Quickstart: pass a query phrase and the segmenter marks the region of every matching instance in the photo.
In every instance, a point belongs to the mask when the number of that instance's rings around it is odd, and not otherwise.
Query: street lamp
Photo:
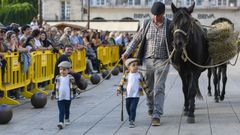
[[[42,0],[38,0],[38,6],[39,20],[39,25],[38,23],[39,27],[42,27],[42,19],[43,21],[42,16]]]
[[[90,0],[87,0],[87,4],[88,2],[87,7],[88,5],[87,14],[88,14],[87,17],[87,28],[90,29]]]

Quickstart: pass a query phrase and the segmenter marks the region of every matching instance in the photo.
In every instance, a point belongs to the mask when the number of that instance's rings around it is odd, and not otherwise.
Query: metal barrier
[[[107,68],[111,69],[116,62],[118,61],[120,56],[119,55],[119,46],[113,45],[110,45],[106,46],[99,46],[97,49],[97,55],[98,59],[101,61],[102,66],[106,66]]]
[[[82,50],[77,50],[73,51],[72,55],[71,56],[72,64],[72,68],[74,72],[84,72],[82,71],[86,70],[86,50],[84,49],[80,49]]]
[[[19,53],[15,53],[17,52],[9,54],[7,53],[4,54],[4,58],[7,62],[6,68],[6,72],[4,73],[3,80],[2,80],[1,81],[0,90],[3,91],[3,96],[4,97],[0,98],[0,104],[4,103],[7,104],[21,104],[18,101],[8,97],[8,92],[15,89],[24,87],[23,92],[23,96],[27,97],[31,97],[32,95],[33,94],[27,91],[27,86],[30,82],[30,70],[25,74],[22,69],[21,65],[19,61]],[[2,79],[2,76],[1,78]]]
[[[36,92],[41,92],[45,94],[49,93],[38,88],[38,84],[46,81],[50,81],[49,85],[46,86],[45,89],[53,89],[53,85],[52,80],[54,76],[54,70],[56,61],[60,54],[53,53],[49,50],[45,51],[36,51],[31,53],[31,65],[30,65],[27,73],[24,73],[21,63],[19,61],[19,53],[10,53],[12,54],[6,53],[4,55],[4,59],[7,61],[6,70],[4,73],[4,76],[2,76],[2,70],[0,67],[0,89],[3,93],[3,98],[0,97],[0,104],[21,104],[18,101],[8,97],[8,92],[19,88],[23,88],[21,94],[23,96],[29,98]],[[119,46],[99,46],[97,50],[97,57],[107,68],[111,68],[112,64],[116,63],[119,58]],[[82,72],[84,77],[89,78],[89,76],[83,73],[86,69],[86,49],[81,49],[83,50],[78,50],[74,51],[71,57],[73,66],[73,70],[76,72]],[[30,83],[34,83],[34,88],[28,92],[28,86]]]
[[[45,87],[47,88],[45,89],[53,89],[52,78],[53,80],[54,74],[54,63],[53,65],[54,58],[55,58],[53,53],[49,50],[45,51],[36,51],[32,53],[32,63],[33,69],[32,78],[32,82],[35,84],[33,89],[29,92],[35,93],[36,92],[41,92],[45,94],[47,94],[49,93],[38,88],[38,83],[41,83],[46,81],[50,81],[49,85]]]

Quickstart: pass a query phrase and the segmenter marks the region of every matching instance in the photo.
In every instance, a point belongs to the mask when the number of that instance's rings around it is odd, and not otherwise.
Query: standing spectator
[[[147,85],[150,90],[154,92],[154,97],[147,96],[147,102],[149,110],[148,109],[148,114],[152,116],[152,126],[160,126],[160,119],[163,112],[164,101],[165,93],[165,83],[169,69],[169,64],[159,67],[164,61],[168,59],[169,55],[169,51],[173,50],[172,45],[172,37],[170,29],[170,25],[171,21],[164,16],[165,12],[165,5],[161,2],[155,2],[152,7],[151,11],[153,15],[152,19],[148,19],[144,21],[143,25],[140,29],[135,35],[124,54],[121,56],[124,61],[133,51],[137,49],[137,47],[141,42],[137,56],[140,62],[147,70],[144,74],[145,76]],[[154,69],[150,71],[149,69]]]
[[[42,47],[42,42],[40,40],[40,30],[38,29],[34,29],[36,30],[33,30],[30,36],[29,38],[28,36],[26,43],[23,47],[27,48],[29,51],[34,51],[44,49],[43,45]]]
[[[19,47],[19,43],[16,35],[15,32],[10,30],[10,32],[9,30],[6,34],[6,44],[8,48],[8,51],[11,52],[28,52],[28,50],[24,48]],[[20,99],[24,97],[21,96],[21,88],[18,88],[18,89],[10,91],[10,97],[13,98],[14,98],[14,94],[16,99]]]
[[[5,43],[4,42],[6,30],[6,28],[2,26],[0,26],[0,67],[2,71],[1,78],[2,76],[2,82],[4,78],[4,76],[6,65],[6,60],[4,58],[4,52],[7,52],[7,47]],[[3,95],[3,93],[1,90],[0,93],[0,99]]]
[[[22,36],[20,38],[20,43],[22,47],[26,42],[27,38],[30,36],[31,32],[31,27],[28,25],[26,25],[21,28]]]
[[[80,90],[76,85],[75,80],[73,76],[69,74],[71,69],[71,63],[67,61],[63,61],[59,64],[58,64],[60,75],[57,75],[55,79],[54,91],[52,93],[51,99],[53,100],[55,96],[58,101],[59,117],[59,124],[56,126],[60,129],[63,129],[64,127],[64,121],[66,125],[70,124],[70,109],[71,101],[74,97],[74,91],[80,92]],[[65,122],[64,120],[65,117]]]
[[[39,34],[41,35],[40,38],[41,43],[42,41],[42,46],[48,49],[52,49],[53,48],[51,42],[48,40],[46,32],[43,31]]]

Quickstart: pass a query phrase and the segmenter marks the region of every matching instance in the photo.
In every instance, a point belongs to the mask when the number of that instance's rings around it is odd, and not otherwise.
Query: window
[[[237,5],[237,0],[229,0],[229,4],[227,4],[231,7],[236,7]]]
[[[203,0],[196,0],[196,4],[197,6],[201,6],[203,2]]]
[[[186,0],[186,5],[188,6],[193,4],[194,2],[194,0]]]
[[[209,0],[209,6],[216,6],[217,2],[216,0]]]
[[[134,4],[137,5],[141,5],[141,0],[134,0]]]
[[[154,0],[145,0],[145,4],[148,5],[152,5],[153,1]]]
[[[66,1],[62,1],[61,4],[61,20],[70,20],[70,8],[71,10],[70,2]]]
[[[99,6],[100,5],[105,5],[105,0],[97,0],[96,4]]]
[[[129,0],[128,3],[129,5],[133,5],[133,0]]]
[[[116,4],[119,5],[127,5],[128,0],[116,0]]]

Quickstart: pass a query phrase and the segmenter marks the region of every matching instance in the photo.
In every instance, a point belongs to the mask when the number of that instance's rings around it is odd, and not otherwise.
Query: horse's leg
[[[188,83],[187,79],[187,75],[182,72],[184,71],[180,71],[179,74],[181,78],[182,82],[182,88],[184,95],[184,108],[183,112],[184,116],[187,116],[188,115],[189,107],[188,92],[188,88],[187,81]]]
[[[227,64],[225,64],[221,66],[222,70],[222,81],[223,85],[221,94],[220,99],[222,102],[224,100],[225,96],[225,90],[227,79]]]
[[[208,77],[208,95],[211,96],[212,96],[211,89],[211,83],[212,69],[210,67],[208,70],[208,75],[207,73]]]
[[[218,72],[218,67],[214,67],[213,70],[213,76],[214,88],[214,92],[215,102],[219,102],[219,96],[218,83],[219,82],[218,79],[219,78],[218,75],[219,77]]]
[[[187,121],[189,123],[195,123],[195,117],[194,113],[195,109],[195,98],[197,94],[197,92],[200,92],[199,89],[198,83],[198,79],[200,75],[201,74],[196,71],[193,71],[189,77],[189,84],[190,82],[189,87],[189,111]],[[198,94],[201,95],[200,93]]]

